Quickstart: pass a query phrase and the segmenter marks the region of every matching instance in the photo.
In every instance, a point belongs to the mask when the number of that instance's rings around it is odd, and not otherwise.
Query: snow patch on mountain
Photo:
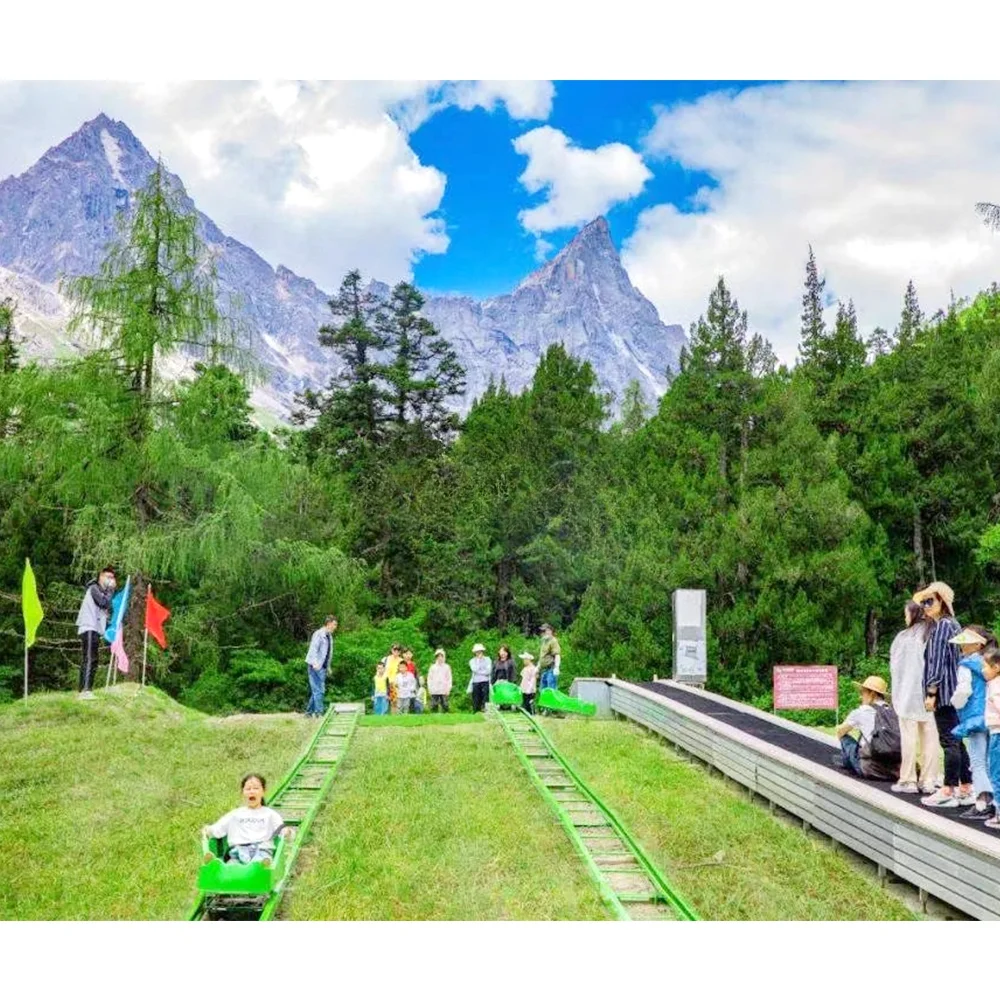
[[[111,170],[113,179],[120,189],[127,189],[127,184],[121,172],[122,149],[106,128],[101,130],[100,135],[106,158]]]

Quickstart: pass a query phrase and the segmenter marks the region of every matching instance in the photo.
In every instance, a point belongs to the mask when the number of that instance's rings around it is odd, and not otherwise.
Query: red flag
[[[167,640],[163,631],[163,624],[170,616],[170,611],[154,599],[152,594],[151,587],[147,591],[145,618],[145,627],[163,649],[167,648]]]

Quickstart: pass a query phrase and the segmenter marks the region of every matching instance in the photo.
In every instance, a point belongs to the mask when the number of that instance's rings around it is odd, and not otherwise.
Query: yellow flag
[[[27,558],[22,583],[22,601],[26,646],[30,647],[34,644],[38,628],[43,618],[43,610],[38,597],[35,578],[30,562]]]

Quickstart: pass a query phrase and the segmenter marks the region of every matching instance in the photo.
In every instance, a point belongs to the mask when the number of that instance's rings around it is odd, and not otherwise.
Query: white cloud
[[[591,221],[616,204],[636,196],[652,175],[637,152],[622,143],[610,143],[591,150],[574,146],[562,131],[543,125],[520,136],[512,143],[517,152],[528,157],[528,163],[519,180],[529,193],[545,192],[546,201],[518,214],[523,227],[536,235]]]
[[[193,83],[0,83],[0,178],[26,169],[47,150],[101,111],[126,123],[154,156],[162,154],[169,168],[180,176],[199,207],[229,235],[253,247],[274,265],[283,264],[332,291],[350,266],[390,282],[411,276],[412,263],[423,253],[443,253],[449,244],[443,221],[436,215],[445,190],[446,176],[432,165],[422,163],[409,144],[409,132],[443,107],[505,109],[516,119],[547,117],[554,93],[551,83],[410,81],[326,83],[264,81]]]
[[[959,296],[971,294],[1000,277],[1000,238],[984,228],[972,208],[977,200],[1000,201],[1000,87],[995,84],[882,83],[810,84],[774,85],[708,95],[693,103],[658,110],[656,123],[643,145],[648,156],[668,156],[688,169],[707,172],[717,184],[700,190],[693,212],[662,204],[643,211],[622,255],[633,282],[656,304],[665,322],[689,322],[704,311],[711,286],[722,272],[756,328],[770,337],[782,359],[792,361],[796,354],[807,243],[811,242],[831,293],[845,300],[853,296],[865,332],[878,325],[891,329],[897,324],[906,282],[912,277],[926,313],[946,305],[952,289]]]

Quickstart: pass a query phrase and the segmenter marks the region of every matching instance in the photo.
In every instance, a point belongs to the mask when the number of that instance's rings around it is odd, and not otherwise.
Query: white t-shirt
[[[923,624],[919,623],[902,631],[895,636],[890,649],[890,664],[892,703],[899,718],[924,722],[929,721],[933,716],[924,707],[924,687],[923,682],[925,641]]]
[[[870,742],[872,737],[876,721],[875,708],[871,705],[861,705],[848,714],[845,720],[851,727],[861,730],[861,743]]]
[[[230,846],[264,843],[272,840],[284,822],[276,810],[263,806],[253,808],[242,806],[226,814],[210,828],[211,835],[216,838],[227,837]]]

